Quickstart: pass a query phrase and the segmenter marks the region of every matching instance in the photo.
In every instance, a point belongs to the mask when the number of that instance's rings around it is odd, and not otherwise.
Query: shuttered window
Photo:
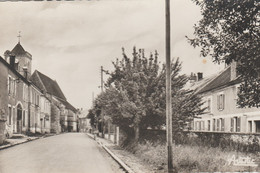
[[[234,132],[234,118],[231,118],[231,132]]]
[[[214,118],[213,120],[213,131],[217,130],[216,129],[215,124],[216,124],[216,120]]]
[[[221,131],[224,131],[225,122],[224,118],[221,118]]]
[[[217,97],[217,106],[218,110],[224,110],[225,100],[225,95],[223,94],[219,94]]]
[[[241,128],[241,117],[237,117],[237,132],[240,132]]]

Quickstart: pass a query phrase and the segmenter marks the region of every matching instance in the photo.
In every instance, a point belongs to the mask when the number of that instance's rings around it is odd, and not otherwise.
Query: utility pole
[[[104,120],[103,109],[101,106],[101,118],[102,116],[101,126],[102,138],[104,138]],[[104,69],[103,71],[103,66],[101,66],[101,93],[103,93],[103,73]]]
[[[165,7],[166,14],[165,12],[166,18],[166,117],[167,135],[166,133],[167,141],[168,161],[168,173],[172,173],[174,172],[173,167],[172,145],[172,112],[171,93],[171,56],[170,30],[170,0],[165,0]]]

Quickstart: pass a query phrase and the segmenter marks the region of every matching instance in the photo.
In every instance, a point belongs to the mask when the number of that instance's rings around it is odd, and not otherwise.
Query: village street
[[[0,173],[68,173],[112,173],[117,172],[119,173],[124,171],[119,169],[119,165],[100,147],[99,147],[95,141],[89,138],[86,134],[80,133],[69,133],[41,139],[23,144],[10,148],[0,151]]]

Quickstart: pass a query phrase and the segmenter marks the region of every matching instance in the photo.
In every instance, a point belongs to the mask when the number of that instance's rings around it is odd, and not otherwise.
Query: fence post
[[[114,130],[114,141],[113,141],[115,145],[116,143],[116,125],[113,126]]]
[[[110,121],[108,121],[108,140],[110,140]]]
[[[116,127],[116,132],[117,130],[116,135],[116,144],[119,145],[119,127]]]

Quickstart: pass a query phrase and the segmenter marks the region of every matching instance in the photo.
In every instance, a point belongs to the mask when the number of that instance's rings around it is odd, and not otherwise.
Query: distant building
[[[239,87],[241,82],[239,78],[236,73],[236,62],[233,62],[230,66],[226,67],[223,71],[216,75],[211,77],[206,80],[199,81],[202,85],[194,85],[197,93],[201,95],[204,102],[203,106],[207,108],[206,113],[198,116],[199,118],[194,119],[193,129],[196,131],[208,131],[227,132],[250,133],[260,133],[260,108],[240,108],[237,104],[237,94],[239,91]]]
[[[82,108],[79,112],[78,119],[79,132],[88,132],[91,128],[90,120],[91,119],[87,118],[88,110],[84,110]]]

